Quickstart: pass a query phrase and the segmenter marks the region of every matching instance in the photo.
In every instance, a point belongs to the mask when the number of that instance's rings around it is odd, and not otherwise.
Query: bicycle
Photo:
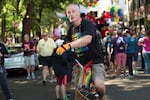
[[[76,59],[75,60],[77,64],[75,65],[77,69],[76,72],[77,70],[77,74],[76,79],[77,77],[76,81],[77,81],[75,88],[76,86],[75,90],[77,93],[78,94],[84,99],[82,100],[99,100],[99,95],[96,90],[96,88],[93,83],[92,78],[91,68],[92,60],[88,62],[85,66],[81,65],[79,61]]]

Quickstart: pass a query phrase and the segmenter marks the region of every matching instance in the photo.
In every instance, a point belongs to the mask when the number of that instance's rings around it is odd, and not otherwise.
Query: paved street
[[[105,82],[107,90],[106,95],[106,100],[150,100],[150,95],[149,97],[150,89],[150,76],[144,76],[143,72],[141,70],[140,74],[139,74],[132,79],[115,79],[111,78],[108,74],[107,77],[106,82]],[[8,81],[14,97],[14,100],[55,100],[55,96],[54,89],[55,84],[53,83],[49,83],[45,86],[42,86],[41,75],[40,76],[41,72],[40,70],[36,71],[37,77],[35,80],[31,80],[29,81],[25,79],[26,77],[25,75],[19,74],[11,74],[11,77],[9,74]],[[1,92],[0,90],[0,100],[5,100]],[[74,100],[72,95],[72,99],[70,100]],[[73,96],[73,91],[72,94]]]
[[[107,88],[106,99],[107,100],[150,100],[149,91],[150,93],[150,77],[148,76],[144,76],[144,74],[140,74],[136,76],[132,79],[110,79],[110,80],[108,79],[105,83]]]

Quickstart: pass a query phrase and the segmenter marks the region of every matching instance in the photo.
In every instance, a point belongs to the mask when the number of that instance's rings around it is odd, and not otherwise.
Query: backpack
[[[118,48],[117,46],[118,52],[125,52],[125,43],[123,39],[123,37],[119,37],[117,40],[117,44]]]

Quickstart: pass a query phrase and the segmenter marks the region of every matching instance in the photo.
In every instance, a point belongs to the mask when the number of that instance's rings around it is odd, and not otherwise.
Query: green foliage
[[[14,23],[19,23],[19,26],[15,28],[17,28],[17,32],[21,34],[22,27],[20,26],[22,23],[22,21],[25,16],[27,8],[29,2],[33,1],[34,5],[33,6],[32,23],[32,31],[36,33],[36,32],[40,32],[42,30],[39,28],[44,27],[48,28],[52,25],[58,22],[59,20],[56,16],[55,11],[62,12],[64,12],[67,5],[71,3],[79,3],[85,5],[88,3],[84,1],[86,0],[1,0],[0,5],[0,15],[1,17],[4,13],[6,16],[6,32],[8,32],[10,31],[15,33],[16,29],[15,31]],[[2,22],[0,18],[0,23]]]

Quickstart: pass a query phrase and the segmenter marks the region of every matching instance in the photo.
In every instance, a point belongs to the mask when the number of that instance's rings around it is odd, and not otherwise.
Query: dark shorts
[[[39,64],[45,66],[51,67],[52,65],[52,60],[51,56],[45,56],[47,57],[39,56]]]
[[[63,85],[61,84],[66,85],[67,83],[67,75],[62,75],[64,76],[57,76],[56,78],[57,80],[56,85]]]

